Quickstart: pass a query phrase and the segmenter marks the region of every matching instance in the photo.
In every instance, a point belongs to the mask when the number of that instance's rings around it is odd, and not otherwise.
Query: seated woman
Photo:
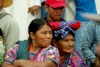
[[[15,46],[9,49],[6,54],[5,61],[3,62],[2,67],[57,67],[59,60],[59,53],[58,49],[50,45],[51,44],[52,36],[52,32],[51,28],[49,24],[46,20],[42,19],[36,19],[32,21],[29,26],[28,30],[29,36],[29,40],[19,41],[19,42],[15,44]]]
[[[82,59],[79,55],[74,49],[74,30],[69,27],[68,25],[63,25],[67,23],[59,22],[61,23],[55,22],[55,24],[52,22],[50,22],[51,27],[52,25],[53,35],[53,45],[59,49],[60,57],[59,67],[87,67],[85,63],[84,64],[84,60],[82,60]]]
[[[0,67],[2,62],[3,62],[3,58],[5,53],[5,49],[4,51],[5,48],[3,44],[3,36],[1,28],[0,29]]]

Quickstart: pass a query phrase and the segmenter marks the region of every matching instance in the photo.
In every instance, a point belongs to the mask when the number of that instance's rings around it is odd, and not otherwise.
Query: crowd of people
[[[29,12],[34,15],[38,13],[41,7],[41,18],[37,18],[32,20],[29,25],[28,27],[28,31],[29,37],[27,40],[19,40],[19,36],[20,34],[18,25],[11,15],[7,13],[4,9],[5,8],[10,6],[13,2],[13,0],[0,0],[0,67],[100,67],[100,37],[99,30],[100,32],[99,26],[100,28],[100,23],[93,20],[88,19],[82,16],[83,13],[89,13],[96,14],[98,17],[95,2],[95,0],[74,0],[75,2],[76,8],[75,21],[65,21],[64,16],[65,12],[65,8],[67,7],[65,0],[37,0],[35,1],[35,5],[28,8],[28,12]]]

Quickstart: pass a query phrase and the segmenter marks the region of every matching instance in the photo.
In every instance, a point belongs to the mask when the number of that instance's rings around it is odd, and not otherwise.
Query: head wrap
[[[67,25],[71,28],[76,31],[78,29],[81,27],[82,23],[78,21],[63,21],[59,22],[50,22],[50,24],[52,28],[52,30],[58,30],[62,28]]]
[[[63,21],[63,22],[50,22],[50,24],[53,31],[53,35],[54,37],[58,37],[59,35],[61,35],[61,38],[65,38],[67,36],[67,34],[71,32],[72,34],[74,34],[74,30],[77,30],[81,25],[80,25],[80,22]],[[73,27],[71,28],[71,27]],[[74,28],[72,29],[72,28]],[[73,29],[75,29],[73,30]]]

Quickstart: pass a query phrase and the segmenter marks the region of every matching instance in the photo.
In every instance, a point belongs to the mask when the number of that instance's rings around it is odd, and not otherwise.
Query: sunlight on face
[[[72,53],[74,48],[74,37],[70,34],[68,34],[65,39],[62,39],[58,41],[58,45],[57,46],[60,51],[68,53]]]
[[[50,45],[52,38],[52,31],[50,27],[46,25],[42,25],[44,26],[40,28],[42,29],[39,29],[36,33],[34,37],[34,40],[37,45],[37,46],[42,47],[46,47]]]

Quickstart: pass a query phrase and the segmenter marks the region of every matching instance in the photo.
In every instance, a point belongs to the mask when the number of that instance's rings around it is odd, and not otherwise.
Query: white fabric
[[[28,13],[28,9],[29,7],[34,5],[35,4],[35,0],[14,0],[13,3],[13,5],[9,6],[11,7],[5,8],[7,12],[11,14],[12,16],[17,22],[19,26],[20,30],[20,38],[18,39],[23,40],[28,38],[28,26],[31,20],[35,19],[36,18],[41,16],[39,15],[34,15],[34,16],[30,13]],[[37,0],[37,1],[38,1],[39,0]]]
[[[31,6],[35,5],[39,3],[39,4],[44,0],[14,0],[14,1],[13,5],[8,8],[6,8],[6,11],[12,15],[17,22],[20,28],[20,40],[23,40],[28,38],[28,33],[27,32],[28,30],[27,29],[29,24],[31,20],[37,17],[37,16],[40,17],[40,14],[32,16],[30,13],[28,15],[28,7]],[[65,18],[66,20],[73,21],[74,19],[74,17],[70,10],[67,8],[66,7]],[[96,0],[96,4],[98,13],[100,14],[100,7],[98,6],[100,6],[99,2],[100,4],[100,0]],[[72,11],[75,11],[75,5],[73,1],[68,5],[74,10]]]

